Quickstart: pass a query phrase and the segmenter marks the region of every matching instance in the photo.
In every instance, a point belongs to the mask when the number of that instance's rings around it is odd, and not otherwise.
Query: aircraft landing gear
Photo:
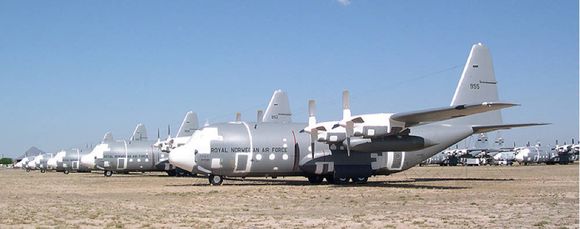
[[[223,176],[215,175],[213,175],[213,174],[209,176],[209,181],[210,185],[221,185],[223,182]]]
[[[334,182],[336,184],[342,185],[350,183],[349,182],[350,178],[344,177],[335,177]]]
[[[168,170],[165,172],[169,175],[167,176],[174,177],[175,177],[177,173],[176,170]]]
[[[360,184],[366,184],[368,181],[368,177],[354,177],[356,178],[352,178],[353,183]]]
[[[105,171],[104,172],[104,176],[107,177],[111,177],[113,173],[113,171],[107,170]]]
[[[335,180],[333,175],[328,175],[324,177],[326,180],[328,184],[335,184]]]
[[[28,168],[26,168],[26,172],[30,172],[30,169]]]
[[[321,184],[324,178],[324,177],[316,175],[312,176],[309,176],[307,177],[309,182],[312,184]]]
[[[64,170],[63,174],[64,173],[65,174],[69,174],[71,172],[68,170]]]
[[[42,173],[46,173],[46,170],[45,169],[41,169],[40,172]]]

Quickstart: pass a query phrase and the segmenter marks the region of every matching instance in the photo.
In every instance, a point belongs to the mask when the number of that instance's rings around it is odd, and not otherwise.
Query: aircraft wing
[[[473,126],[474,134],[481,133],[505,129],[509,129],[519,127],[537,126],[542,125],[548,125],[551,123],[527,123],[523,124],[513,124],[495,125],[477,126]]]
[[[449,107],[430,109],[411,112],[396,113],[389,117],[393,120],[405,123],[405,127],[409,127],[425,123],[441,121],[486,112],[497,110],[514,106],[517,106],[517,104],[508,103],[492,102],[487,102],[479,104],[461,105]]]

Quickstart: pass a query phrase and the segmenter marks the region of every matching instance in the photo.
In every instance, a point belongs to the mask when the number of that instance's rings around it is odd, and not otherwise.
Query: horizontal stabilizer
[[[526,123],[524,124],[513,124],[495,125],[477,126],[473,126],[474,134],[481,133],[489,132],[498,130],[515,128],[522,127],[539,126],[544,125],[548,125],[551,123]]]
[[[404,122],[406,127],[414,126],[423,123],[442,121],[450,119],[462,117],[471,115],[481,113],[497,110],[514,106],[518,105],[516,104],[495,102],[486,102],[479,104],[463,105],[459,105],[451,107],[439,108],[410,112],[406,112],[393,114],[390,118],[395,121]]]

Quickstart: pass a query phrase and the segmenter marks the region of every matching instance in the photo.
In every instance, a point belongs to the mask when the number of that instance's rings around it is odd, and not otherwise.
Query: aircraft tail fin
[[[498,90],[491,55],[487,47],[480,43],[473,45],[466,63],[463,70],[462,74],[451,103],[451,107],[468,104],[474,104],[488,102],[499,102]],[[500,111],[498,110],[455,119],[449,121],[457,124],[480,125],[495,125],[502,124],[502,117]]]
[[[111,132],[107,132],[104,136],[102,142],[102,143],[111,142],[114,140]]]
[[[182,123],[176,136],[177,137],[187,137],[192,135],[195,130],[199,129],[197,114],[191,111],[187,112],[185,117]]]
[[[291,116],[291,112],[288,99],[287,94],[281,90],[276,90],[273,95],[265,112],[262,121],[265,122],[271,122],[288,123],[292,122]]]
[[[137,125],[130,140],[133,141],[146,141],[148,138],[146,129],[144,125],[140,123],[140,124]]]

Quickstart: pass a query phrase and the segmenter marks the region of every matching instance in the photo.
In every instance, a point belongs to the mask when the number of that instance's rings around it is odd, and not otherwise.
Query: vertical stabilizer
[[[107,132],[104,136],[102,142],[103,143],[112,142],[114,140],[111,132]]]
[[[263,122],[271,122],[288,123],[292,122],[291,117],[291,112],[288,99],[286,93],[281,90],[275,91],[265,112],[263,118]]]
[[[146,141],[148,138],[146,129],[144,125],[140,123],[136,127],[131,138],[131,141]]]
[[[187,137],[192,135],[195,130],[199,129],[197,114],[191,111],[187,112],[185,117],[182,123],[176,136],[177,137]]]
[[[451,106],[455,106],[467,104],[474,104],[486,102],[498,102],[498,92],[491,55],[487,47],[480,43],[472,45],[472,48],[464,68],[459,82],[452,100]],[[496,125],[502,123],[501,112],[498,110],[455,119],[449,122],[460,124],[481,125]]]

